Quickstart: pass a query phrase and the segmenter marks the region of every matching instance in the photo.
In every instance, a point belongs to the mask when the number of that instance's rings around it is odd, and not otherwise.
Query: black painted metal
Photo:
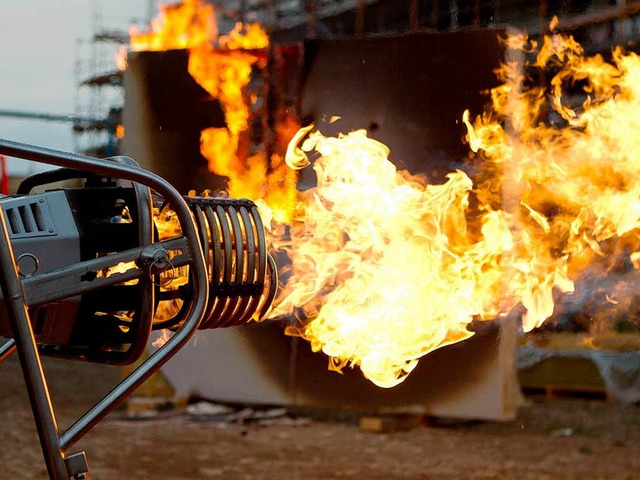
[[[145,248],[141,247],[116,253],[108,256],[77,263],[66,268],[35,276],[26,278],[22,281],[28,306],[35,306],[89,292],[96,291],[115,284],[142,278],[148,275],[148,271],[142,268],[132,268],[124,272],[110,275],[109,277],[97,278],[90,283],[81,281],[80,277],[86,273],[114,266],[122,262],[133,262],[139,259]],[[187,248],[188,244],[185,240],[179,238],[155,243],[159,250],[165,250],[177,248]],[[184,254],[171,260],[174,267],[188,265],[193,259],[192,255]]]

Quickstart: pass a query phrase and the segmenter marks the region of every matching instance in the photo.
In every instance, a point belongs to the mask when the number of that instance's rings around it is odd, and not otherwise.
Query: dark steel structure
[[[552,19],[556,17],[560,20],[555,30],[571,32],[587,50],[605,52],[617,44],[636,50],[640,38],[640,2],[633,0],[472,0],[465,1],[459,0],[211,0],[213,4],[219,6],[222,18],[232,25],[239,19],[252,22],[258,21],[267,27],[276,41],[288,41],[315,38],[341,38],[349,36],[361,36],[406,33],[420,31],[436,32],[491,28],[516,28],[535,36],[546,32]]]

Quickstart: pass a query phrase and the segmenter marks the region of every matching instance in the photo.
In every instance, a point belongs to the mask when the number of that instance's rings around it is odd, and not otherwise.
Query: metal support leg
[[[9,320],[13,333],[35,421],[49,476],[51,480],[69,480],[69,476],[65,465],[64,454],[60,447],[60,441],[57,424],[49,394],[36,343],[30,322],[23,292],[14,258],[3,212],[0,210],[0,285],[5,301]]]

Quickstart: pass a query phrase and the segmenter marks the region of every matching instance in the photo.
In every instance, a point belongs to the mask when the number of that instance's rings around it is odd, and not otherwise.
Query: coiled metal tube
[[[209,274],[210,292],[201,329],[218,328],[242,325],[252,319],[258,320],[266,314],[276,293],[277,285],[277,271],[273,260],[267,251],[264,228],[256,206],[251,200],[213,197],[187,197],[186,200],[193,213],[200,237],[200,241],[205,255]]]

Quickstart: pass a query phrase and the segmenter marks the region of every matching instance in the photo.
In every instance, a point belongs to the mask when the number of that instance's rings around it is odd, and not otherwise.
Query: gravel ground
[[[371,433],[360,430],[356,419],[327,420],[281,417],[266,421],[236,421],[218,422],[177,409],[143,420],[129,420],[122,409],[114,412],[84,437],[71,451],[86,450],[92,479],[143,479],[166,480],[219,479],[311,480],[334,479],[522,480],[601,479],[621,480],[640,479],[640,407],[624,407],[598,400],[528,398],[520,409],[517,420],[508,423],[432,421],[407,431],[391,433]],[[0,366],[0,480],[47,479],[46,473],[18,363],[12,358]],[[52,395],[61,426],[66,427],[118,381],[119,370],[112,367],[46,360],[45,367],[49,376]]]

